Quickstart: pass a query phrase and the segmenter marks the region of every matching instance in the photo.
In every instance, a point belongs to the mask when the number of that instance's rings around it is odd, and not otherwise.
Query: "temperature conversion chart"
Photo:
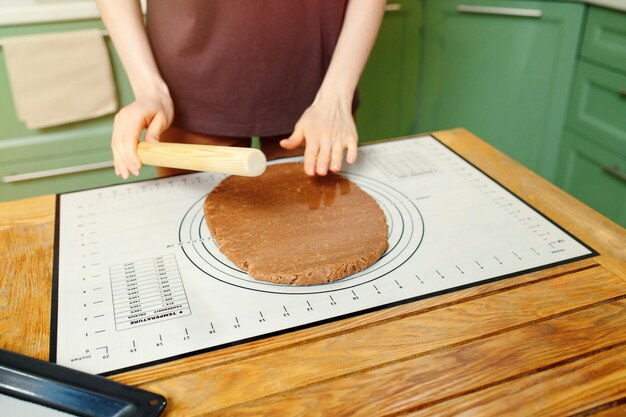
[[[359,161],[341,172],[376,199],[387,217],[389,249],[369,269],[334,283],[303,287],[281,285],[253,280],[221,254],[206,227],[203,206],[206,196],[225,176],[204,172],[58,195],[51,342],[51,361],[91,373],[110,374],[339,319],[473,285],[596,255],[593,251],[431,136],[423,136],[360,147]],[[291,158],[276,163],[298,160]]]

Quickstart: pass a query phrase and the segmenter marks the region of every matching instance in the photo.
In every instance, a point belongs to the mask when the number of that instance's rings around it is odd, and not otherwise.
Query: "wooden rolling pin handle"
[[[259,149],[235,147],[166,143],[140,142],[137,149],[138,156],[143,164],[189,170],[214,172],[245,176],[259,176],[265,171],[266,163],[265,155]]]

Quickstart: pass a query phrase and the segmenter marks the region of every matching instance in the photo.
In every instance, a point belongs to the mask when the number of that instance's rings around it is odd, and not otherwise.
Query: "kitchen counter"
[[[557,415],[582,414],[622,415],[626,413],[626,231],[461,128],[433,133],[436,137],[599,252],[599,256],[506,279],[335,322],[111,376],[115,380],[159,393],[168,398],[167,415],[383,415],[454,415],[464,412],[480,415]],[[49,344],[55,197],[51,195],[0,204],[0,347],[47,360]]]

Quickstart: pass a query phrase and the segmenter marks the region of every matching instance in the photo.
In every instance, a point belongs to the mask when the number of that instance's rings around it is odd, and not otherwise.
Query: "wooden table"
[[[464,130],[437,132],[435,136],[598,251],[600,256],[312,328],[113,376],[115,380],[163,394],[168,400],[167,415],[350,415],[482,415],[626,415],[626,231]],[[48,358],[53,245],[54,195],[0,204],[0,347],[43,359]]]

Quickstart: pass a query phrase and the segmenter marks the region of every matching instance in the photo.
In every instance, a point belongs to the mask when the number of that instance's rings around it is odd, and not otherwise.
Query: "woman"
[[[130,173],[138,176],[141,165],[136,153],[137,142],[145,129],[145,140],[237,146],[249,146],[251,136],[260,136],[263,150],[269,158],[301,153],[298,149],[304,146],[304,169],[307,175],[324,175],[341,170],[345,151],[348,164],[356,162],[358,138],[352,115],[357,103],[354,97],[357,83],[373,44],[384,12],[385,0],[148,0],[146,34],[139,0],[97,0],[98,7],[128,75],[136,100],[118,112],[114,121],[112,145],[116,174],[126,179]],[[160,176],[175,173],[170,169],[159,169]]]

